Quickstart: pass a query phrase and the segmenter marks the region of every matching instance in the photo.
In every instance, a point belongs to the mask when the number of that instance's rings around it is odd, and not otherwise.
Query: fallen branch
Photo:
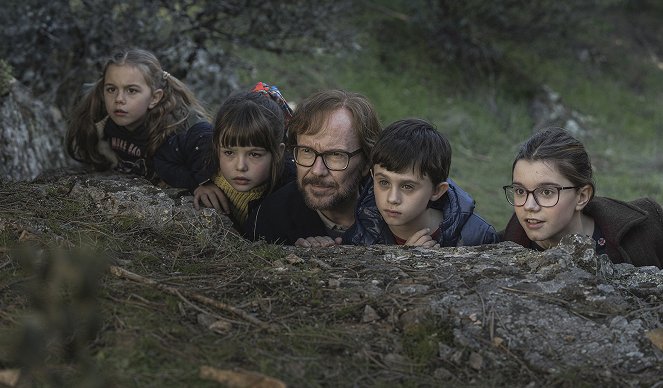
[[[199,372],[200,378],[217,382],[232,388],[248,387],[259,388],[286,388],[286,384],[280,380],[257,372],[238,370],[224,370],[218,369],[208,366],[201,366]]]
[[[172,295],[180,297],[184,296],[202,303],[222,310],[227,311],[240,317],[246,321],[266,330],[271,331],[275,330],[275,327],[252,316],[243,310],[199,294],[182,290],[162,284],[156,281],[137,274],[117,266],[110,266],[110,271],[113,275],[153,287],[166,292]]]

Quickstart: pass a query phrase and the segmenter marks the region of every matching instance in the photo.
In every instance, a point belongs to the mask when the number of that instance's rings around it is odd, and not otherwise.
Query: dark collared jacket
[[[262,239],[269,243],[276,243],[294,245],[296,239],[317,236],[325,236],[327,232],[324,225],[316,211],[307,207],[295,181],[291,181],[276,191],[264,198],[260,204],[251,209],[247,221],[244,226],[244,237],[256,241]]]
[[[155,153],[153,160],[154,169],[157,175],[167,184],[172,187],[186,188],[193,192],[198,185],[211,179],[218,169],[213,157],[212,142],[213,131],[210,123],[206,121],[199,121],[188,128],[174,133],[168,137]]]
[[[630,263],[636,266],[656,266],[663,269],[663,210],[659,204],[648,198],[643,198],[628,202],[602,197],[594,197],[587,206],[583,209],[583,213],[593,218],[596,225],[600,228],[606,241],[606,252],[613,263]],[[505,229],[502,233],[504,240],[515,242],[528,248],[532,244],[514,213]]]

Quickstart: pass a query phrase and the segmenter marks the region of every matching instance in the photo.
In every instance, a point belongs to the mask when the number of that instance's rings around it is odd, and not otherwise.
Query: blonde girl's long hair
[[[147,84],[153,92],[158,89],[163,89],[163,96],[156,106],[147,112],[146,121],[148,134],[147,157],[152,158],[156,151],[169,135],[182,128],[187,129],[189,125],[201,120],[210,121],[210,117],[206,110],[186,85],[176,78],[163,70],[156,56],[150,52],[142,49],[131,48],[115,52],[105,63],[101,77],[84,94],[82,98],[75,106],[70,117],[66,139],[67,151],[72,158],[81,162],[94,165],[98,169],[103,170],[110,167],[110,162],[98,151],[97,146],[99,139],[94,124],[108,116],[103,99],[105,74],[110,65],[126,66],[133,66],[142,73]]]

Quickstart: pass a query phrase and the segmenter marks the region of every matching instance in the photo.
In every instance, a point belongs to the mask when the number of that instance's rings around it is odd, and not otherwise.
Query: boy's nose
[[[400,201],[400,196],[398,190],[395,188],[391,188],[393,189],[390,189],[388,194],[387,201],[392,204],[398,204],[402,201]]]

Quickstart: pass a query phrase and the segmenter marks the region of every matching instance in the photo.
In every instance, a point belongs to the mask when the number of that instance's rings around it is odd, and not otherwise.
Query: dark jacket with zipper
[[[603,197],[594,197],[587,206],[583,209],[583,213],[594,219],[595,225],[599,227],[606,241],[606,253],[613,263],[628,263],[638,266],[656,266],[663,269],[663,210],[659,204],[648,198],[641,198],[630,202],[626,202]],[[514,213],[504,231],[501,232],[504,240],[514,242],[529,248],[533,242],[528,238]]]
[[[496,230],[482,218],[474,212],[475,203],[471,196],[449,179],[449,190],[438,200],[430,203],[429,207],[442,211],[443,219],[440,225],[441,233],[436,241],[443,247],[466,245],[477,245],[495,243],[499,240]],[[355,213],[355,223],[345,234],[343,238],[343,244],[365,245],[380,244],[395,244],[395,238],[377,208],[372,181],[363,192]]]

